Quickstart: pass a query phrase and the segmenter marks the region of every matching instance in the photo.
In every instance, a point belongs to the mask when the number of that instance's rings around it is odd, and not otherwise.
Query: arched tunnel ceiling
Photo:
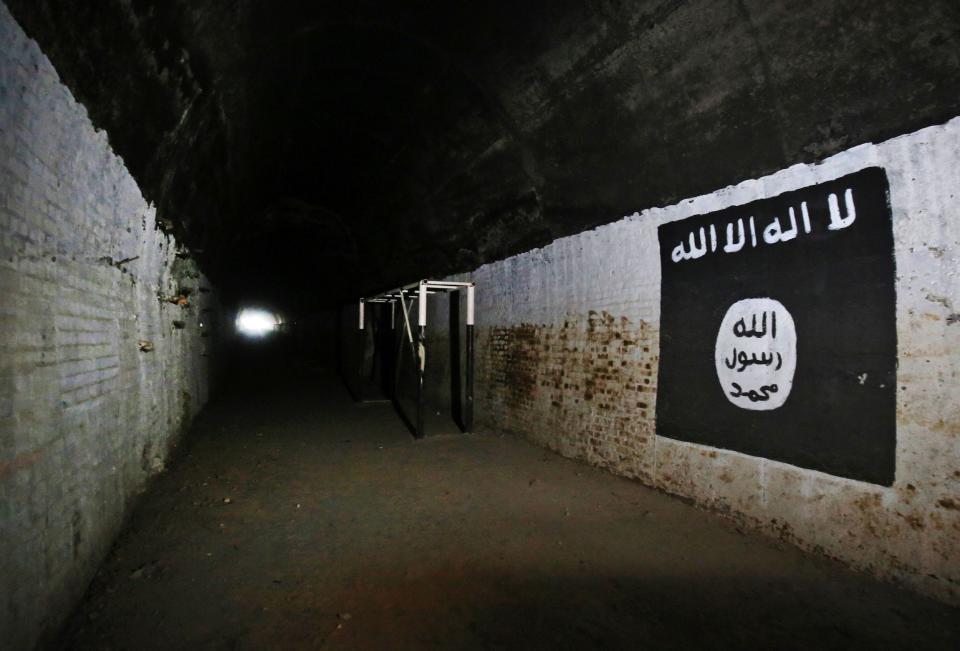
[[[462,271],[644,209],[944,120],[960,113],[960,4],[953,0],[914,3],[843,0],[708,0],[460,2],[201,0],[5,0],[16,17],[41,46],[97,125],[104,129],[164,221],[194,251],[217,284],[236,295],[309,296],[328,301],[423,276]]]

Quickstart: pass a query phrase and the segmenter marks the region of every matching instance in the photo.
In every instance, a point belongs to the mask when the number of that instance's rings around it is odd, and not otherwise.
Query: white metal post
[[[418,304],[418,326],[425,327],[427,323],[427,286],[424,282],[419,285]]]
[[[467,306],[466,325],[470,326],[474,325],[475,309],[475,287],[471,285],[467,287]]]
[[[427,298],[427,283],[422,281],[419,286],[418,305],[418,335],[417,339],[418,363],[417,407],[416,430],[415,438],[422,438],[424,434],[424,417],[425,413],[424,398],[424,385],[426,342]]]
[[[464,401],[464,429],[468,432],[473,431],[474,405],[474,360],[475,356],[474,333],[475,307],[475,286],[471,283],[467,288],[466,344],[466,383]]]
[[[356,389],[356,401],[362,401],[363,397],[364,372],[365,352],[365,335],[364,331],[365,323],[365,301],[361,298],[359,302],[358,337],[358,352],[359,356],[358,365],[358,383]]]

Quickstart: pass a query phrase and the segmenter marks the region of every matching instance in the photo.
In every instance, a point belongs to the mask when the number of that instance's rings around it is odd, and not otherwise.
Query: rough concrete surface
[[[398,3],[393,1],[264,3],[256,0],[118,0],[94,7],[62,0],[6,0],[22,25],[40,44],[127,161],[145,193],[196,247],[203,248],[215,281],[238,289],[296,287],[312,298],[315,278],[340,277],[325,290],[345,298],[419,277],[467,270],[618,218],[627,211],[671,202],[947,120],[960,112],[960,8],[955,0],[926,0],[921,7],[897,0],[552,0]]]
[[[386,649],[729,648],[955,648],[960,641],[960,617],[955,609],[848,571],[838,564],[744,532],[728,521],[634,482],[562,457],[511,436],[494,433],[442,436],[415,442],[388,404],[353,404],[341,382],[326,371],[254,368],[252,372],[204,411],[195,424],[188,452],[152,485],[60,641],[64,649]]]

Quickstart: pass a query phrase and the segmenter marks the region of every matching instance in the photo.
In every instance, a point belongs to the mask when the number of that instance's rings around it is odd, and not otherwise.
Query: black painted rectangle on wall
[[[660,436],[733,450],[835,475],[890,486],[894,481],[896,434],[896,380],[895,259],[888,183],[884,170],[874,167],[803,189],[663,225],[658,228],[662,275],[661,300],[661,343],[656,422]]]

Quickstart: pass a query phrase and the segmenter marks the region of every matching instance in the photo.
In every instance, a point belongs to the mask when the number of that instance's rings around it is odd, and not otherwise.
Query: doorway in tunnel
[[[354,336],[342,336],[341,372],[355,400],[361,403],[391,401],[401,419],[415,437],[472,431],[473,422],[473,370],[474,366],[473,315],[474,287],[472,283],[441,281],[422,281],[363,299],[359,302]]]
[[[355,378],[347,383],[355,400],[359,402],[388,402],[394,399],[396,393],[394,385],[397,366],[395,322],[396,315],[392,314],[388,304],[372,304],[365,307],[363,328],[356,328],[357,344],[353,355],[349,356],[356,360]]]

